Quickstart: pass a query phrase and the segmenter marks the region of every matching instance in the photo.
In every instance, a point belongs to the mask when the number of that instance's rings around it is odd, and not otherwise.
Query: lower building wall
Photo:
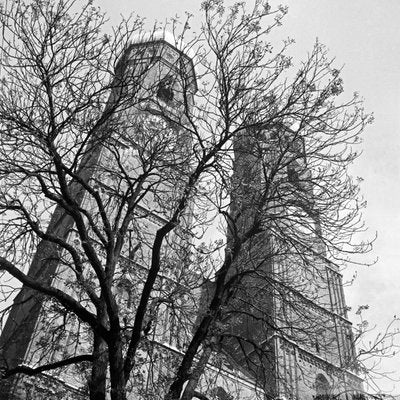
[[[343,400],[352,400],[353,395],[363,392],[362,381],[355,375],[330,368],[320,360],[293,347],[283,346],[279,352],[276,381],[277,387],[264,390],[257,389],[254,382],[238,370],[226,368],[227,362],[225,357],[219,356],[220,366],[208,365],[195,390],[213,400],[225,400],[292,399],[307,400],[326,399],[334,397]],[[153,344],[146,349],[142,349],[138,357],[139,361],[133,371],[128,387],[128,400],[149,399],[162,400],[173,378],[172,374],[179,362],[181,355],[178,350],[159,344]],[[84,375],[79,376],[69,368],[55,376],[50,373],[33,376],[19,375],[6,381],[9,391],[9,395],[3,395],[2,400],[83,400],[88,398],[85,388]],[[271,396],[267,393],[276,393],[276,396]]]
[[[4,381],[8,388],[7,392],[1,392],[0,400],[83,400],[88,399],[84,375],[79,375],[74,367],[67,367],[62,372],[56,371],[30,376],[21,374]],[[130,380],[127,385],[128,389],[127,400],[162,400],[173,379],[172,374],[179,362],[181,355],[178,351],[165,345],[156,344],[147,351],[141,350],[138,357],[139,361],[132,372]],[[196,391],[214,400],[246,400],[265,399],[264,392],[255,388],[254,382],[249,380],[239,371],[229,371],[222,367],[218,368],[212,365],[208,365],[198,384]]]
[[[318,356],[307,352],[296,346],[287,343],[278,339],[277,363],[278,367],[277,372],[278,392],[280,398],[289,399],[314,400],[320,398],[334,398],[344,400],[350,400],[353,396],[364,392],[362,380],[352,372],[341,369]]]
[[[49,374],[40,374],[33,376],[27,376],[21,374],[7,380],[9,390],[1,394],[1,400],[84,400],[88,398],[85,393],[78,389],[68,385],[61,379],[54,377]]]

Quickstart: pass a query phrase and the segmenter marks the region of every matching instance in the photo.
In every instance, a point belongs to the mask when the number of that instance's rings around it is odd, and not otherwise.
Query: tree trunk
[[[107,366],[108,366],[108,349],[107,344],[103,338],[99,334],[95,333],[94,338],[93,359],[91,376],[89,384],[90,400],[105,400],[106,396]]]
[[[126,382],[124,372],[124,362],[122,354],[122,340],[119,334],[112,342],[109,347],[109,363],[110,367],[111,389],[111,400],[126,400]]]
[[[186,386],[182,396],[180,400],[190,400],[194,397],[196,388],[198,384],[200,378],[204,371],[212,351],[211,346],[212,345],[208,345],[204,350]]]

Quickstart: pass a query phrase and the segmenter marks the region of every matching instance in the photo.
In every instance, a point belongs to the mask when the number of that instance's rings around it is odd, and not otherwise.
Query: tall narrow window
[[[330,387],[329,383],[326,377],[322,374],[318,374],[315,381],[316,393],[317,398],[322,399],[326,399],[328,394],[329,396]]]
[[[161,100],[167,103],[171,102],[174,98],[174,94],[173,87],[174,84],[173,77],[169,76],[165,76],[160,82],[158,86],[157,97]]]

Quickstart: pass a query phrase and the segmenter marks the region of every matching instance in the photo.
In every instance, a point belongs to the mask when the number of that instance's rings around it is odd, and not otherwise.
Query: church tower
[[[191,141],[182,131],[186,110],[191,108],[196,87],[193,62],[165,32],[140,37],[127,48],[116,66],[111,92],[103,116],[106,121],[97,123],[81,148],[80,162],[69,184],[69,189],[74,201],[86,214],[86,223],[91,226],[90,220],[102,227],[102,219],[98,204],[108,214],[107,218],[115,223],[128,213],[129,204],[123,196],[136,190],[138,194],[129,222],[128,238],[125,242],[116,274],[117,283],[115,295],[121,307],[126,309],[124,324],[132,324],[130,310],[138,299],[134,289],[141,286],[141,273],[149,262],[151,246],[157,230],[167,222],[181,186],[184,182],[184,172],[187,167],[187,148]],[[16,297],[0,338],[0,366],[5,370],[35,368],[44,364],[60,362],[64,357],[72,357],[79,350],[90,349],[93,339],[87,329],[82,328],[76,318],[59,309],[58,305],[24,285]],[[75,370],[67,369],[61,373],[17,374],[0,381],[1,400],[38,399],[57,399],[64,394],[66,399],[84,399],[84,383]],[[28,273],[30,278],[75,296],[81,304],[87,304],[89,300],[74,284],[76,273],[83,273],[82,282],[91,283],[92,279],[83,262],[82,272],[71,269],[71,257],[54,242],[44,239],[39,243]],[[84,242],[76,227],[76,220],[62,207],[56,206],[46,232],[66,242],[83,254]],[[144,189],[140,185],[140,177],[146,175],[146,161],[153,156],[154,170]],[[93,240],[100,262],[104,254],[101,243],[97,245],[98,235],[88,227],[88,240]],[[161,288],[167,278],[173,279],[175,270],[163,271],[156,286]],[[175,345],[176,336],[166,337],[163,329],[163,341]],[[160,146],[165,158],[159,161],[157,151]],[[179,248],[179,230],[172,239]],[[190,215],[183,215],[182,219],[190,219]]]
[[[233,182],[231,207],[238,232],[243,234],[256,218],[264,220],[263,231],[248,243],[237,263],[236,274],[245,276],[237,289],[231,307],[236,316],[230,320],[230,338],[224,340],[225,351],[237,366],[245,365],[258,386],[263,388],[268,398],[315,400],[324,400],[336,398],[347,400],[358,397],[363,391],[363,380],[359,377],[351,323],[348,319],[341,274],[337,265],[330,261],[322,237],[319,211],[314,192],[314,185],[317,181],[311,176],[304,139],[295,131],[282,124],[242,132],[234,143]]]

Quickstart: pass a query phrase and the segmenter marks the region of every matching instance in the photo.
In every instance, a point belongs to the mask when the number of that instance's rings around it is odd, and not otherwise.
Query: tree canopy
[[[96,399],[126,400],[127,393],[171,399],[217,396],[207,366],[223,370],[228,365],[253,382],[254,390],[266,390],[274,361],[270,338],[274,334],[317,352],[342,369],[359,370],[341,289],[340,269],[370,249],[370,243],[357,242],[357,233],[364,229],[361,212],[365,204],[359,192],[359,181],[349,176],[348,167],[359,156],[355,149],[364,128],[371,120],[357,95],[345,97],[340,72],[322,44],[316,43],[305,61],[295,68],[286,53],[288,40],[277,50],[272,47],[268,34],[282,22],[286,8],[272,9],[266,1],[257,1],[251,8],[240,2],[227,8],[221,0],[205,0],[201,6],[203,18],[200,33],[192,33],[189,21],[172,20],[164,29],[145,33],[143,20],[137,16],[123,21],[109,34],[104,34],[105,16],[90,1],[80,8],[77,1],[34,0],[30,2],[16,1],[0,11],[3,33],[0,67],[0,269],[24,285],[12,309],[4,309],[2,315],[10,315],[1,340],[3,380],[8,382],[17,374],[54,376],[79,387],[76,393]],[[338,362],[335,319],[341,321],[343,354]],[[337,293],[334,311],[324,312],[333,301],[328,286]],[[12,283],[1,287],[6,298],[15,291]],[[35,348],[26,359],[24,342]],[[40,320],[40,331],[33,327]]]

